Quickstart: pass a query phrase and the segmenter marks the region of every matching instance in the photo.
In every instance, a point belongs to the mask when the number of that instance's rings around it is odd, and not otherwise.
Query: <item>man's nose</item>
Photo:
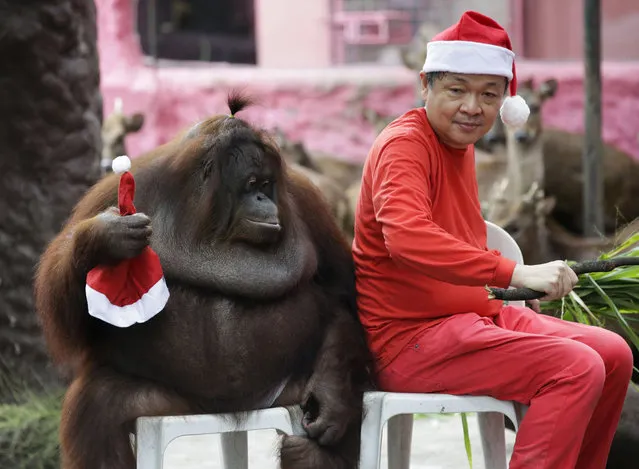
[[[474,94],[468,93],[462,103],[460,110],[465,113],[471,115],[481,114],[481,109],[480,105],[479,100]]]

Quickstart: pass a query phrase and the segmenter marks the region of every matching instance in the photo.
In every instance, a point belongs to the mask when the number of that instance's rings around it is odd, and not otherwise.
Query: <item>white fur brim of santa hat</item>
[[[427,44],[427,57],[423,68],[425,72],[441,71],[470,74],[487,74],[503,76],[510,81],[513,77],[512,68],[515,55],[512,51],[502,47],[482,43],[466,41],[432,41]]]
[[[150,287],[140,284],[130,272],[135,269],[134,264],[126,262],[127,267],[116,271],[108,270],[101,270],[100,274],[92,278],[88,276],[85,291],[89,314],[94,317],[114,326],[124,328],[134,324],[146,322],[163,310],[170,296],[164,277],[160,274],[159,279]],[[141,259],[135,258],[135,265],[142,266],[146,270],[149,266]],[[115,280],[119,278],[126,282],[132,282],[136,285],[122,286]],[[131,297],[131,291],[138,295]],[[127,293],[123,295],[125,289]]]
[[[508,34],[493,20],[477,12],[470,11],[464,13],[458,22],[433,38],[427,45],[427,54],[423,68],[423,72],[450,72],[464,74],[482,74],[502,76],[508,80],[510,95],[504,98],[500,111],[501,119],[506,125],[517,127],[524,125],[530,114],[530,110],[524,99],[516,94],[517,88],[517,82],[515,64],[515,55],[512,50]]]

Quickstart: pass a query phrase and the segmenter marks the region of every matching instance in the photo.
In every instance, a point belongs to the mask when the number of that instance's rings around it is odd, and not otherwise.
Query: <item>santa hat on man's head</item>
[[[510,96],[505,97],[500,111],[501,119],[505,124],[516,127],[525,124],[530,113],[528,106],[523,98],[517,95],[517,82],[515,66],[515,57],[508,34],[497,22],[486,16],[474,11],[468,11],[463,14],[458,22],[435,36],[427,43],[427,54],[423,69],[424,72],[450,72],[472,74],[487,74],[505,76],[510,82],[509,86]]]
[[[89,314],[110,324],[119,327],[126,327],[147,321],[163,310],[169,298],[169,294],[158,255],[148,245],[137,257],[125,259],[114,265],[100,265],[93,268],[87,275],[85,290]],[[118,193],[118,201],[120,216],[127,216],[137,213],[134,204],[135,182],[133,176],[129,171],[131,163],[127,156],[119,156],[112,161],[113,173],[121,174]]]

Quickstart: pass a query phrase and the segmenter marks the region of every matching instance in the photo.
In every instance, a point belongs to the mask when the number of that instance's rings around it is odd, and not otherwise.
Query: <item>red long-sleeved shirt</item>
[[[369,346],[376,358],[378,370],[384,368],[422,329],[438,322],[455,313],[472,312],[482,315],[495,315],[503,302],[488,299],[484,286],[508,287],[516,263],[486,248],[486,229],[478,198],[473,146],[458,151],[439,142],[428,121],[424,107],[408,111],[390,124],[376,139],[365,163],[356,215],[353,254],[356,268],[359,314],[367,334]]]

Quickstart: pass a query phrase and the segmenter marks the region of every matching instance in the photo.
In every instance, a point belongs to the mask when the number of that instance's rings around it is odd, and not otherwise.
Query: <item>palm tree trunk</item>
[[[102,101],[99,86],[99,73],[95,6],[92,0],[0,0],[0,365],[30,382],[36,379],[47,381],[55,379],[56,373],[51,369],[34,311],[32,277],[40,255],[52,237],[58,232],[77,200],[98,177],[101,142]]]

